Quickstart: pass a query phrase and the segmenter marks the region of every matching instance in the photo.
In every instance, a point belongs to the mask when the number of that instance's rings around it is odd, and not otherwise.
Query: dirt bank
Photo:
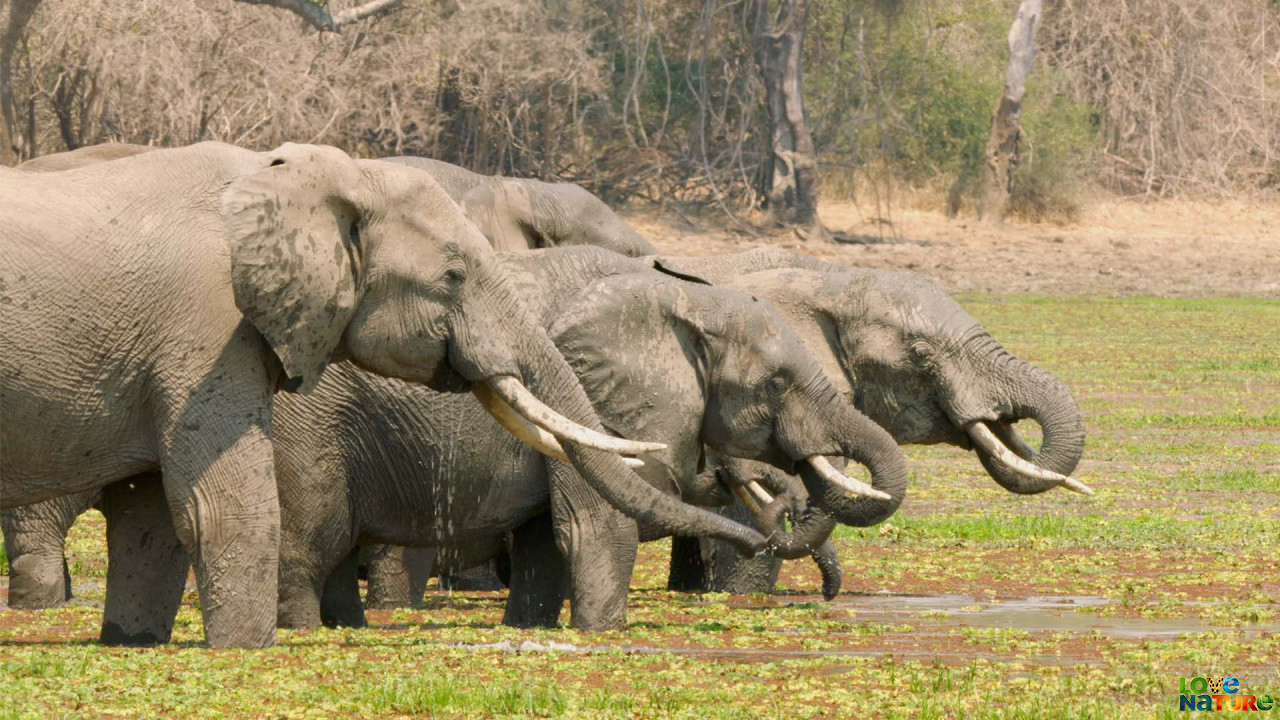
[[[849,203],[826,203],[820,212],[827,226],[852,242],[832,243],[803,240],[793,233],[759,234],[736,230],[724,215],[709,214],[692,217],[674,212],[634,211],[626,217],[665,253],[693,255],[728,253],[766,245],[781,245],[837,262],[864,267],[913,270],[930,277],[952,292],[1119,295],[1280,297],[1280,203],[1268,205],[1106,201],[1091,206],[1077,223],[1062,226],[1011,222],[993,229],[969,218],[951,219],[939,213],[908,209],[896,210],[885,220],[872,208]]]

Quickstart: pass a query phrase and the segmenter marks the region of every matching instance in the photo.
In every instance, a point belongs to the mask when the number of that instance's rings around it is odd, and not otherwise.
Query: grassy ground
[[[888,524],[840,533],[837,543],[846,572],[845,594],[829,605],[817,598],[818,573],[803,563],[790,563],[779,584],[784,593],[768,597],[691,596],[664,592],[666,543],[644,546],[625,631],[590,636],[568,630],[520,631],[499,627],[502,597],[496,593],[433,593],[423,610],[371,613],[374,629],[281,634],[279,647],[259,652],[212,651],[196,646],[203,636],[193,596],[179,617],[175,646],[145,650],[106,649],[93,644],[102,611],[92,603],[38,613],[0,612],[0,716],[475,717],[502,715],[566,717],[922,717],[1078,718],[1177,717],[1178,677],[1235,675],[1247,693],[1280,695],[1280,308],[1278,302],[969,296],[961,300],[1007,347],[1068,381],[1088,413],[1089,443],[1079,476],[1098,491],[1089,499],[1059,491],[1036,497],[1010,497],[985,477],[973,456],[951,448],[912,448],[913,485],[907,503]],[[101,517],[90,513],[73,532],[71,566],[83,598],[100,600],[104,568]]]

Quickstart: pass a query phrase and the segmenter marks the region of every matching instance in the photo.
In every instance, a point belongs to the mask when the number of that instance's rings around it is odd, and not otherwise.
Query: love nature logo
[[[1233,677],[1219,677],[1215,678],[1197,677],[1189,678],[1181,677],[1179,688],[1179,711],[1269,711],[1275,708],[1280,709],[1280,702],[1274,701],[1269,695],[1257,696],[1244,693],[1237,678]]]

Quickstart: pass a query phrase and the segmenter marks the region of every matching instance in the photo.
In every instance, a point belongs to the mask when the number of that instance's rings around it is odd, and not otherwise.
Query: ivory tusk
[[[1013,424],[1001,422],[997,424],[994,431],[998,439],[1023,459],[1034,462],[1037,453],[1022,437],[1017,431]]]
[[[609,436],[585,427],[566,418],[541,402],[517,379],[511,376],[498,376],[487,381],[488,386],[515,412],[534,425],[561,440],[602,451],[617,454],[635,455],[665,449],[665,444],[629,440]]]
[[[734,485],[732,489],[734,493],[743,504],[749,509],[753,516],[760,520],[761,508],[743,486]]]
[[[1028,478],[1055,482],[1065,488],[1084,495],[1093,495],[1094,491],[1082,482],[1036,465],[1020,457],[1002,443],[984,422],[979,421],[968,426],[967,431],[976,444],[988,453],[992,458],[1015,472]]]
[[[756,481],[752,481],[745,486],[757,498],[765,505],[772,503],[774,499],[772,495],[766,490]]]
[[[489,386],[483,383],[473,383],[472,393],[491,416],[518,440],[530,447],[547,456],[570,464],[569,458],[555,437],[522,416],[501,398],[497,396]],[[634,468],[643,466],[643,461],[637,458],[623,457],[623,461],[630,467]]]
[[[814,455],[805,459],[823,479],[851,494],[881,500],[893,500],[890,495],[879,490],[864,482],[849,477],[834,467],[824,456]]]

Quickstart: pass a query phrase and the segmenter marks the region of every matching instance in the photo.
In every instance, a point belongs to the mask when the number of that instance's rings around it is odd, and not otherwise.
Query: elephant
[[[772,301],[848,403],[885,428],[899,444],[946,443],[974,451],[995,481],[1011,492],[1030,495],[1060,486],[1088,494],[1089,488],[1069,477],[1082,455],[1085,437],[1082,411],[1063,382],[1009,354],[946,293],[918,273],[859,269],[833,265],[794,251],[766,248],[723,257],[646,257],[643,261],[670,274],[695,277]],[[673,539],[669,590],[769,593],[777,580],[781,553],[741,560],[711,539],[677,536]],[[388,555],[371,575],[370,590],[385,606],[405,606],[419,599],[430,567],[397,567],[398,557]],[[729,486],[741,487],[752,481],[775,487],[787,482],[785,473],[762,463],[724,457],[709,450],[704,476],[722,475]],[[1039,452],[1031,449],[1012,426],[1016,419],[1034,418],[1044,428],[1045,440]],[[393,590],[379,588],[376,580],[398,573],[414,577],[413,594],[406,595],[408,584]],[[824,573],[824,594],[828,594],[834,554],[827,552],[814,556]],[[729,517],[748,522],[753,515],[740,502],[721,511]]]
[[[1065,383],[1009,353],[947,294],[922,275],[908,272],[846,268],[783,249],[762,249],[727,257],[678,258],[654,257],[645,260],[673,271],[699,274],[719,284],[771,300],[849,403],[886,429],[899,444],[945,443],[976,452],[980,462],[996,482],[1013,493],[1034,494],[1060,486],[1090,495],[1090,488],[1068,476],[1076,468],[1086,443],[1083,413]],[[768,593],[776,580],[778,562],[770,558],[738,561],[713,540],[677,538],[673,543],[670,589]],[[1030,418],[1042,427],[1045,439],[1039,451],[1031,449],[1014,428],[1014,422]],[[732,483],[778,471],[755,463],[735,462],[730,467],[709,467],[736,476]],[[749,517],[740,507],[729,517]]]
[[[356,570],[361,543],[463,547],[473,563],[505,551],[506,532],[514,534],[510,594],[504,621],[518,626],[555,624],[566,585],[573,604],[572,626],[586,630],[618,628],[625,622],[625,600],[638,540],[670,533],[645,521],[630,527],[627,542],[603,551],[580,544],[573,509],[564,506],[554,479],[566,467],[522,448],[471,397],[448,395],[380,377],[337,364],[312,396],[284,398],[277,404],[277,465],[282,513],[280,625],[306,629],[321,624],[363,625]],[[801,473],[814,501],[797,512],[794,530],[771,538],[817,547],[836,522],[871,524],[891,515],[901,501],[906,479],[905,461],[891,437],[843,402],[769,304],[738,293],[674,278],[598,248],[580,247],[505,255],[504,264],[593,398],[605,427],[624,436],[640,432],[667,445],[646,455],[637,474],[666,493],[700,505],[723,504],[733,491],[714,478],[699,482],[698,466],[704,444],[735,456],[745,456]],[[870,488],[833,470],[827,455],[851,458],[870,467],[873,482]]]
[[[450,196],[460,204],[498,251],[508,251],[577,245],[597,246],[630,257],[654,255],[658,251],[596,196],[574,183],[551,183],[534,180],[482,175],[442,161],[418,157],[390,157],[383,160],[423,170],[431,174]]]
[[[594,245],[633,257],[655,254],[657,250],[593,195],[576,184],[543,182],[481,175],[441,161],[415,157],[390,157],[383,160],[428,172],[468,215],[495,248],[511,250],[566,245]],[[65,533],[77,516],[100,501],[101,492],[93,490],[53,500],[47,508],[36,504],[17,509],[0,511],[0,525],[4,530],[11,565],[9,607],[17,609],[37,609],[56,606],[71,597],[70,579],[58,580],[57,566],[66,564],[62,558]],[[118,143],[107,143],[39,157],[22,163],[15,170],[27,172],[49,172],[69,170],[159,150],[153,146]]]
[[[420,157],[394,156],[382,160],[428,172],[452,199],[459,204],[497,251],[509,251],[573,245],[590,245],[607,249],[629,257],[656,255],[657,249],[632,228],[601,200],[577,184],[483,175],[443,161]],[[71,169],[153,151],[156,147],[121,143],[107,143],[31,159],[18,166],[18,171],[45,172]]]
[[[354,160],[336,148],[289,144],[262,154],[215,142],[158,150],[61,171],[1,173],[0,303],[6,347],[0,359],[2,509],[102,489],[110,537],[139,538],[146,528],[169,529],[187,555],[166,548],[134,562],[169,582],[188,555],[196,573],[206,637],[212,647],[262,647],[274,644],[280,521],[272,447],[275,391],[304,394],[313,390],[336,355],[368,371],[449,392],[480,391],[509,425],[572,462],[562,489],[567,504],[614,512],[691,533],[719,535],[752,553],[765,546],[762,534],[666,495],[636,478],[618,453],[641,453],[657,446],[606,435],[573,372],[521,303],[485,238],[428,174],[396,164]],[[110,572],[101,640],[111,643],[167,642],[180,592],[154,586],[145,576]],[[511,419],[512,406],[531,415],[545,437]],[[109,565],[127,566],[109,542]]]

